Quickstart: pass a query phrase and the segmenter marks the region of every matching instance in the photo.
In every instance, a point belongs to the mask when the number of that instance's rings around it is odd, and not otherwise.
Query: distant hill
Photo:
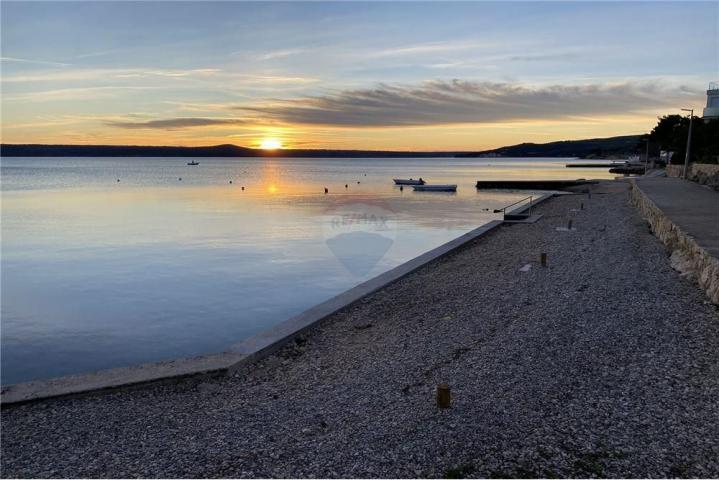
[[[106,157],[258,157],[371,158],[448,157],[483,157],[488,156],[511,157],[570,157],[597,158],[627,155],[637,153],[640,135],[630,135],[607,138],[561,141],[542,144],[526,143],[478,152],[418,152],[362,150],[329,150],[295,149],[266,150],[243,147],[230,144],[196,147],[164,146],[70,145],[16,144],[0,144],[0,155],[8,157],[12,156],[83,157],[91,156]]]
[[[454,157],[458,152],[416,152],[394,151],[356,150],[284,149],[272,150],[255,149],[229,144],[201,147],[159,146],[123,146],[101,145],[54,145],[32,144],[2,144],[0,148],[0,155],[9,157],[14,156],[40,156],[55,157],[59,156],[76,157],[96,156],[101,157],[316,157],[354,157],[358,158],[371,157]]]
[[[614,137],[578,140],[560,141],[540,144],[532,143],[526,143],[478,152],[456,154],[459,157],[484,157],[488,156],[509,157],[569,157],[596,158],[619,157],[638,153],[640,134]]]

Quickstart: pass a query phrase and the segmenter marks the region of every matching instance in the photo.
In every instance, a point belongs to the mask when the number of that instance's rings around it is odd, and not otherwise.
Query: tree
[[[675,152],[671,163],[680,164],[684,163],[689,125],[689,118],[681,115],[667,115],[659,118],[658,122],[649,135],[649,139],[652,144],[653,149]],[[717,163],[717,156],[719,156],[719,119],[706,121],[698,117],[693,117],[691,161],[702,163]]]

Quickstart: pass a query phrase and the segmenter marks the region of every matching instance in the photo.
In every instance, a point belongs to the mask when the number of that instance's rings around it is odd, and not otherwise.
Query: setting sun
[[[279,139],[275,138],[266,138],[260,141],[260,148],[269,150],[278,149],[282,148],[282,143]]]

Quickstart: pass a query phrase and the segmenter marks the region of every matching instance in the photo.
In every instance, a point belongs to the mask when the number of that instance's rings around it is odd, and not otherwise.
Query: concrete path
[[[699,184],[677,178],[668,177],[662,178],[656,177],[652,178],[638,178],[637,182],[641,189],[660,210],[676,225],[683,231],[692,236],[698,244],[715,257],[719,259],[719,193]]]

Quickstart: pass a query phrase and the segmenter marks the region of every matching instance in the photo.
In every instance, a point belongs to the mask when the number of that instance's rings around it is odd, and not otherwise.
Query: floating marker
[[[120,179],[117,179],[117,182],[120,182]]]
[[[345,184],[345,188],[348,188],[348,184]]]
[[[181,176],[179,179],[178,177],[178,181],[182,181],[182,180]]]
[[[325,187],[324,189],[324,193],[327,194],[328,192],[328,188]]]
[[[582,201],[580,204],[580,210],[583,210],[584,209],[584,205]]]
[[[357,181],[357,184],[360,184],[360,181]]]
[[[567,226],[567,230],[572,230],[572,223],[573,223],[571,219],[569,219],[568,222]]]
[[[231,180],[230,179],[229,184],[232,184],[234,182]]]
[[[403,186],[400,186],[400,191],[403,191]]]
[[[451,408],[451,393],[449,385],[442,383],[437,386],[436,396],[437,406],[440,408]]]
[[[242,185],[241,190],[244,191],[245,189],[244,185],[243,187]]]
[[[547,254],[545,253],[541,253],[540,256],[540,260],[541,266],[546,267],[547,265]]]

